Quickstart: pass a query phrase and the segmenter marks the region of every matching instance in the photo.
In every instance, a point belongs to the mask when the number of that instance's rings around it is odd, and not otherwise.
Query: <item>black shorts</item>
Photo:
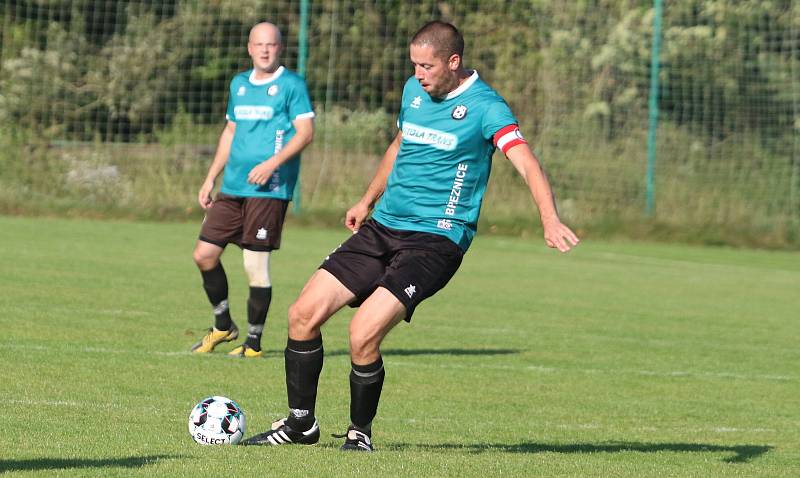
[[[409,322],[417,305],[444,287],[459,268],[464,253],[456,244],[444,236],[422,232],[396,230],[384,226],[370,219],[357,232],[326,258],[320,267],[333,275],[357,297],[349,306],[357,307],[380,286],[390,291],[406,308],[405,320]]]
[[[219,193],[207,212],[201,228],[199,239],[224,248],[229,243],[236,243],[240,248],[256,251],[270,251],[279,249],[280,245],[282,229],[287,209],[288,201],[269,198],[235,196]]]

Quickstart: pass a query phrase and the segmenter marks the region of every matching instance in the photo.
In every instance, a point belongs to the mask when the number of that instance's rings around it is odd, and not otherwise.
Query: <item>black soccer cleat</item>
[[[358,451],[371,452],[375,450],[372,444],[370,434],[355,427],[354,425],[349,426],[346,434],[342,435],[332,435],[333,437],[340,438],[346,438],[345,442],[339,449],[343,451]]]
[[[292,429],[285,423],[286,419],[284,418],[273,423],[271,429],[263,433],[251,437],[241,442],[242,445],[263,445],[272,446],[294,444],[312,445],[318,443],[320,436],[320,429],[316,419],[309,430],[303,432]]]

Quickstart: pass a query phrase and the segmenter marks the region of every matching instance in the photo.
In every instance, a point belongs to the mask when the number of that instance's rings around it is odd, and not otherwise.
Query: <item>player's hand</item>
[[[555,248],[562,252],[567,252],[573,247],[578,245],[580,240],[572,230],[557,219],[555,219],[543,223],[544,231],[544,236],[545,242],[548,247]]]
[[[250,172],[247,179],[248,183],[262,185],[266,184],[269,180],[273,173],[275,169],[270,160],[267,160],[254,167]]]
[[[200,189],[198,193],[198,201],[202,209],[207,210],[211,205],[213,201],[211,197],[211,193],[214,187],[214,182],[206,180],[203,184]]]
[[[361,202],[359,202],[347,211],[345,219],[345,226],[355,234],[364,222],[369,214],[370,210],[369,206]]]

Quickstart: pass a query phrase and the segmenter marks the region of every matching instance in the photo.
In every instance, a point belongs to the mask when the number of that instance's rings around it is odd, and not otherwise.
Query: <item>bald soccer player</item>
[[[203,287],[213,308],[214,322],[207,334],[191,348],[194,353],[212,353],[218,344],[238,339],[239,331],[231,316],[228,300],[228,280],[220,259],[226,245],[233,242],[242,249],[244,267],[249,283],[249,297],[247,301],[248,334],[243,343],[230,351],[229,355],[246,358],[262,357],[261,338],[272,296],[272,287],[269,270],[271,252],[280,247],[282,229],[288,203],[292,198],[299,171],[301,151],[312,141],[314,113],[304,79],[281,65],[282,37],[278,28],[270,23],[260,23],[251,28],[247,49],[253,65],[252,69],[237,74],[230,83],[226,125],[220,136],[215,156],[198,194],[199,205],[207,212],[192,256],[202,275]],[[218,176],[224,172],[220,192],[212,199],[211,194]]]

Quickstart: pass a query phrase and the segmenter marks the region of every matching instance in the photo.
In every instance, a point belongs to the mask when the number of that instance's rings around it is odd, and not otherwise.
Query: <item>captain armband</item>
[[[493,138],[495,146],[501,150],[505,154],[513,147],[520,144],[527,144],[527,142],[522,135],[517,124],[512,124],[502,128],[495,134]]]

